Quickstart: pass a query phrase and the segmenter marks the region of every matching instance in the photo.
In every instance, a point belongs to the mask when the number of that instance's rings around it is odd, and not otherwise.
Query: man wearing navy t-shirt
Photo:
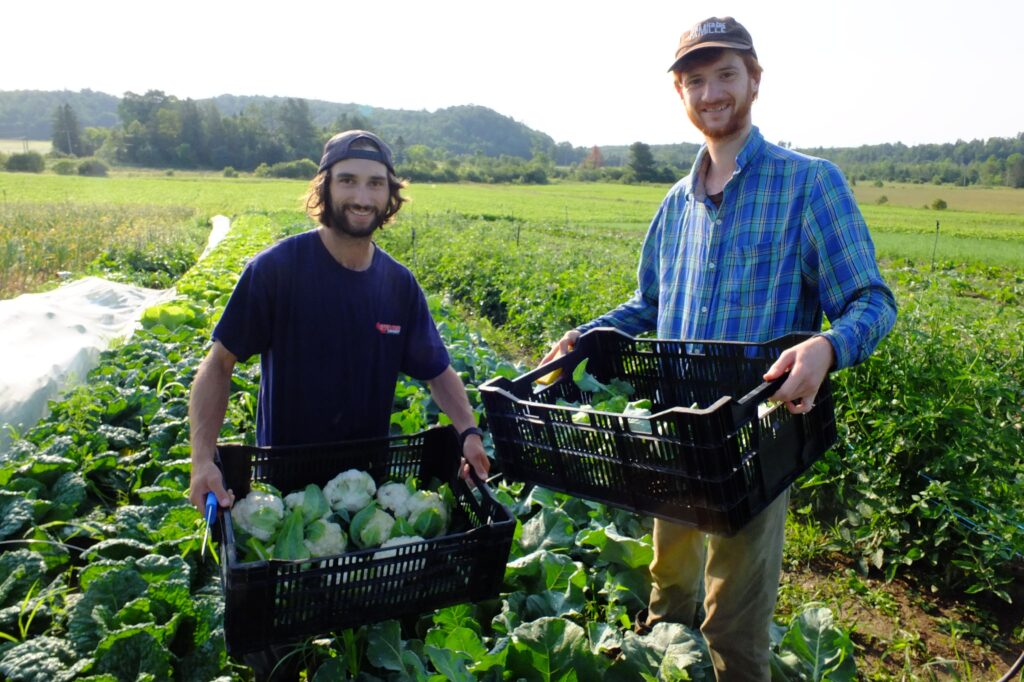
[[[224,487],[213,455],[225,414],[234,364],[257,354],[261,357],[261,379],[257,417],[257,443],[262,446],[310,444],[388,435],[396,381],[400,372],[427,382],[433,398],[460,432],[465,461],[483,477],[490,467],[462,381],[452,368],[422,291],[411,273],[372,241],[373,233],[396,214],[404,200],[399,193],[404,184],[395,176],[390,149],[377,135],[356,129],[336,135],[326,143],[319,168],[306,197],[307,212],[321,224],[316,229],[285,239],[257,255],[246,267],[213,333],[213,346],[196,373],[190,400],[192,463],[190,500],[199,509],[208,490],[215,493],[223,507],[230,507],[234,495]]]

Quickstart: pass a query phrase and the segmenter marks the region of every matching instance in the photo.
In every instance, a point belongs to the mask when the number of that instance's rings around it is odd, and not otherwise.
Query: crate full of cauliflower
[[[454,428],[440,427],[411,435],[319,445],[271,448],[219,444],[218,457],[227,487],[232,489],[237,500],[230,511],[219,514],[221,569],[225,600],[225,635],[228,651],[234,655],[377,621],[423,613],[452,604],[494,598],[500,590],[515,525],[511,512],[496,500],[486,484],[469,485],[458,476],[461,453]]]

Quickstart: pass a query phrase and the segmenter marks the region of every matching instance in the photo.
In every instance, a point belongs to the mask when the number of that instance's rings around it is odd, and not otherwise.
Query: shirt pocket
[[[772,289],[775,281],[782,249],[780,244],[774,241],[735,246],[726,252],[723,259],[722,287],[721,292],[725,300],[731,305],[745,308],[762,307],[768,304],[774,297]]]

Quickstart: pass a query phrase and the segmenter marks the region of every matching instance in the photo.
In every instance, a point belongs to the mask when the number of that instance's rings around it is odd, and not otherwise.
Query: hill
[[[82,126],[108,128],[119,124],[118,105],[120,98],[107,94],[86,89],[79,92],[65,91],[42,91],[26,90],[0,91],[0,138],[23,138],[31,140],[47,140],[51,139],[54,114],[58,106],[68,103],[72,106]]]
[[[306,100],[313,124],[323,128],[335,128],[339,120],[345,125],[361,124],[370,127],[387,139],[394,141],[401,137],[404,145],[420,144],[456,155],[481,153],[487,156],[509,155],[529,159],[536,150],[553,155],[556,146],[551,137],[486,107],[470,105],[449,107],[432,112],[386,109],[351,103],[338,103],[319,100]],[[122,124],[119,108],[122,98],[89,90],[77,91],[0,91],[0,138],[51,139],[55,109],[66,102],[73,108],[82,127],[110,128]],[[196,100],[195,104],[199,109],[211,102],[224,117],[236,116],[248,112],[280,109],[289,98],[282,97],[222,95],[208,100]]]

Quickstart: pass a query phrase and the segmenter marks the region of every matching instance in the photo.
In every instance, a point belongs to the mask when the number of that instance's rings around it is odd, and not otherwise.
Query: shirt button
[[[717,219],[716,221],[716,225],[722,225],[723,221],[722,219]]]
[[[701,311],[701,312],[706,313],[707,313],[708,309],[707,306],[702,306]]]
[[[710,262],[708,265],[709,269],[710,269],[714,270],[715,268],[716,267],[714,262]]]

